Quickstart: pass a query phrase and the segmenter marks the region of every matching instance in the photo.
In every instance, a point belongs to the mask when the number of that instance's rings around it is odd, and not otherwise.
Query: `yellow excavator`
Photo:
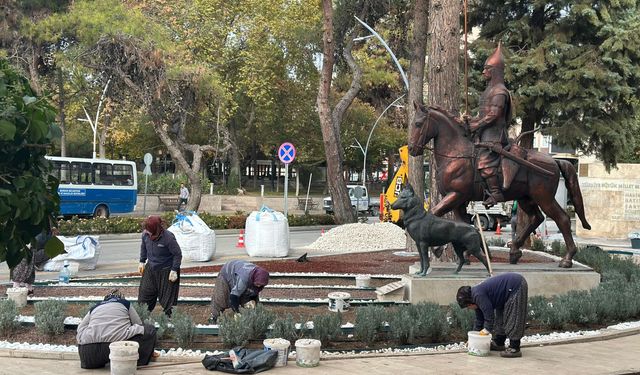
[[[402,163],[394,175],[393,178],[385,192],[380,195],[380,221],[385,222],[391,222],[402,226],[401,210],[393,210],[390,206],[396,201],[397,197],[407,182],[408,176],[408,159],[409,155],[407,146],[406,145],[399,148],[399,156]],[[425,210],[428,210],[428,204],[425,200]]]

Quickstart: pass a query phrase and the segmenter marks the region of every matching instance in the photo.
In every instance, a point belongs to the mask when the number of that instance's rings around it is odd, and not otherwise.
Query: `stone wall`
[[[602,163],[581,164],[579,170],[579,181],[585,205],[586,218],[592,226],[592,230],[583,230],[580,224],[576,224],[576,234],[581,237],[592,238],[622,239],[627,238],[628,233],[634,230],[640,230],[640,164],[618,164],[618,168],[607,173]]]

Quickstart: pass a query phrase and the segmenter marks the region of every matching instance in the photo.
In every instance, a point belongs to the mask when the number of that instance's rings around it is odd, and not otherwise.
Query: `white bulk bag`
[[[61,254],[47,261],[43,267],[43,271],[60,271],[64,264],[64,260],[68,260],[70,265],[69,268],[73,269],[88,270],[95,270],[101,249],[99,240],[99,236],[95,236],[81,235],[82,236],[71,237],[57,236],[57,238],[63,242],[66,253]]]
[[[181,249],[183,259],[192,261],[205,262],[211,260],[215,253],[215,232],[207,226],[207,224],[193,211],[183,212],[177,214],[175,221],[168,229],[174,234]]]
[[[246,220],[245,227],[245,245],[248,255],[258,257],[287,257],[289,249],[289,228],[287,218],[280,212],[275,211],[263,205],[261,210],[252,212]]]

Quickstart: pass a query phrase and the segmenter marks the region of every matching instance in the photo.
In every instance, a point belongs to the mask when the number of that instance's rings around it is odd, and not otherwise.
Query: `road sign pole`
[[[288,174],[288,169],[289,163],[285,164],[285,170],[284,189],[284,214],[285,218],[288,218],[288,204],[287,200],[288,196],[288,178],[289,172]]]
[[[147,198],[148,180],[148,176],[149,175],[145,174],[145,191],[144,189],[145,195],[143,201],[143,216],[146,216],[146,204]]]

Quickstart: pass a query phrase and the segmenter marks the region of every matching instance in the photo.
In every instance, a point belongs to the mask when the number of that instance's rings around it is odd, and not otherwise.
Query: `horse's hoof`
[[[509,257],[510,264],[517,264],[519,259],[522,257],[522,251],[518,251],[514,253],[510,253],[510,259]]]
[[[559,267],[562,268],[572,268],[572,260],[562,259],[559,264]]]

